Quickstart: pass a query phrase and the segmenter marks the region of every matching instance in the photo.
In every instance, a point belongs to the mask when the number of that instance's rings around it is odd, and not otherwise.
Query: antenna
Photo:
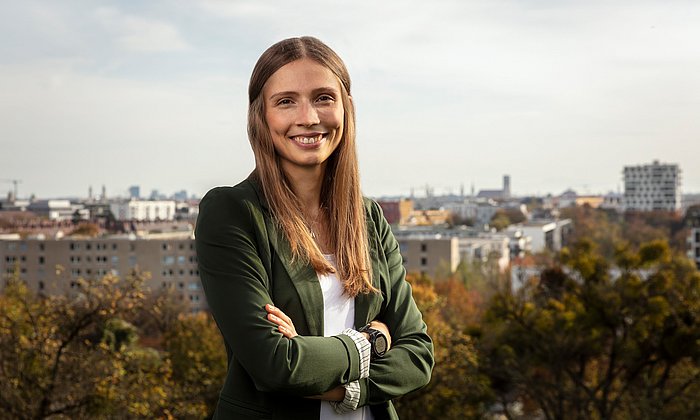
[[[15,200],[17,199],[18,195],[18,184],[23,182],[21,181],[23,180],[15,179],[2,179],[3,182],[9,182],[13,184],[13,191]]]

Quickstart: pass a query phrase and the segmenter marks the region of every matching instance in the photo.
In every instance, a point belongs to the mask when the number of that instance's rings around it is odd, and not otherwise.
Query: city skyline
[[[514,195],[558,195],[570,187],[581,194],[623,191],[622,167],[660,161],[681,166],[683,193],[700,193],[700,123],[696,115],[700,105],[700,36],[700,4],[688,1],[630,1],[577,3],[545,1],[443,1],[437,6],[421,2],[347,3],[305,2],[304,6],[201,0],[177,3],[157,1],[146,4],[99,1],[94,3],[33,1],[9,3],[0,18],[0,143],[0,179],[19,179],[19,197],[86,196],[90,184],[96,192],[105,184],[108,195],[127,195],[128,187],[139,184],[146,195],[155,188],[169,195],[183,189],[200,196],[215,185],[234,185],[249,174],[254,165],[246,134],[247,80],[257,57],[272,43],[288,36],[313,35],[325,41],[344,58],[353,79],[353,96],[357,109],[358,143],[363,190],[369,196],[422,194],[426,183],[440,193],[499,188],[504,173],[511,176]],[[14,186],[5,182],[0,187],[3,196]]]

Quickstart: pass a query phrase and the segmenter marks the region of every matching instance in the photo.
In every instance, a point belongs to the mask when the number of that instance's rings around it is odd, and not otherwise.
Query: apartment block
[[[625,166],[623,171],[624,179],[624,206],[626,210],[649,211],[661,210],[666,211],[678,211],[681,207],[681,170],[677,164],[664,164],[656,160],[651,164],[647,164],[632,166]]]
[[[694,261],[699,270],[700,268],[700,204],[689,208],[686,213],[686,219],[689,230],[688,243],[688,257]]]
[[[0,274],[7,276],[18,271],[20,277],[32,289],[47,295],[65,293],[76,287],[79,278],[92,279],[109,274],[125,276],[133,271],[150,272],[151,277],[146,285],[152,290],[170,288],[195,312],[206,308],[206,302],[200,282],[193,236],[190,231],[140,235],[118,235],[94,238],[78,237],[47,238],[41,235],[23,239],[17,235],[3,235],[0,239]],[[4,288],[6,281],[1,281],[0,289]]]
[[[460,259],[459,239],[455,237],[444,237],[438,234],[433,235],[429,234],[417,234],[415,235],[405,236],[398,238],[399,245],[405,267],[408,273],[418,273],[433,276],[442,271],[447,270],[451,273],[455,271],[459,263]]]

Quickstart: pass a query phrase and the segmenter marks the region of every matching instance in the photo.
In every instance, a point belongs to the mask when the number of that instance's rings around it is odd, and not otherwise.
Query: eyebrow
[[[268,99],[273,100],[279,97],[290,96],[295,96],[299,95],[299,91],[283,91],[281,92],[277,92],[273,94]],[[317,94],[322,92],[326,92],[330,91],[336,94],[339,94],[339,90],[340,89],[328,86],[323,86],[325,87],[320,87],[312,90],[312,94]]]

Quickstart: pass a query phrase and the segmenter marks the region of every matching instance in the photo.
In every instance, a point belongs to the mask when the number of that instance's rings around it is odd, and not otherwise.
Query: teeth
[[[299,136],[292,138],[296,141],[303,144],[312,144],[317,142],[321,140],[322,136],[323,135],[318,135],[320,136],[312,137],[305,137]]]

